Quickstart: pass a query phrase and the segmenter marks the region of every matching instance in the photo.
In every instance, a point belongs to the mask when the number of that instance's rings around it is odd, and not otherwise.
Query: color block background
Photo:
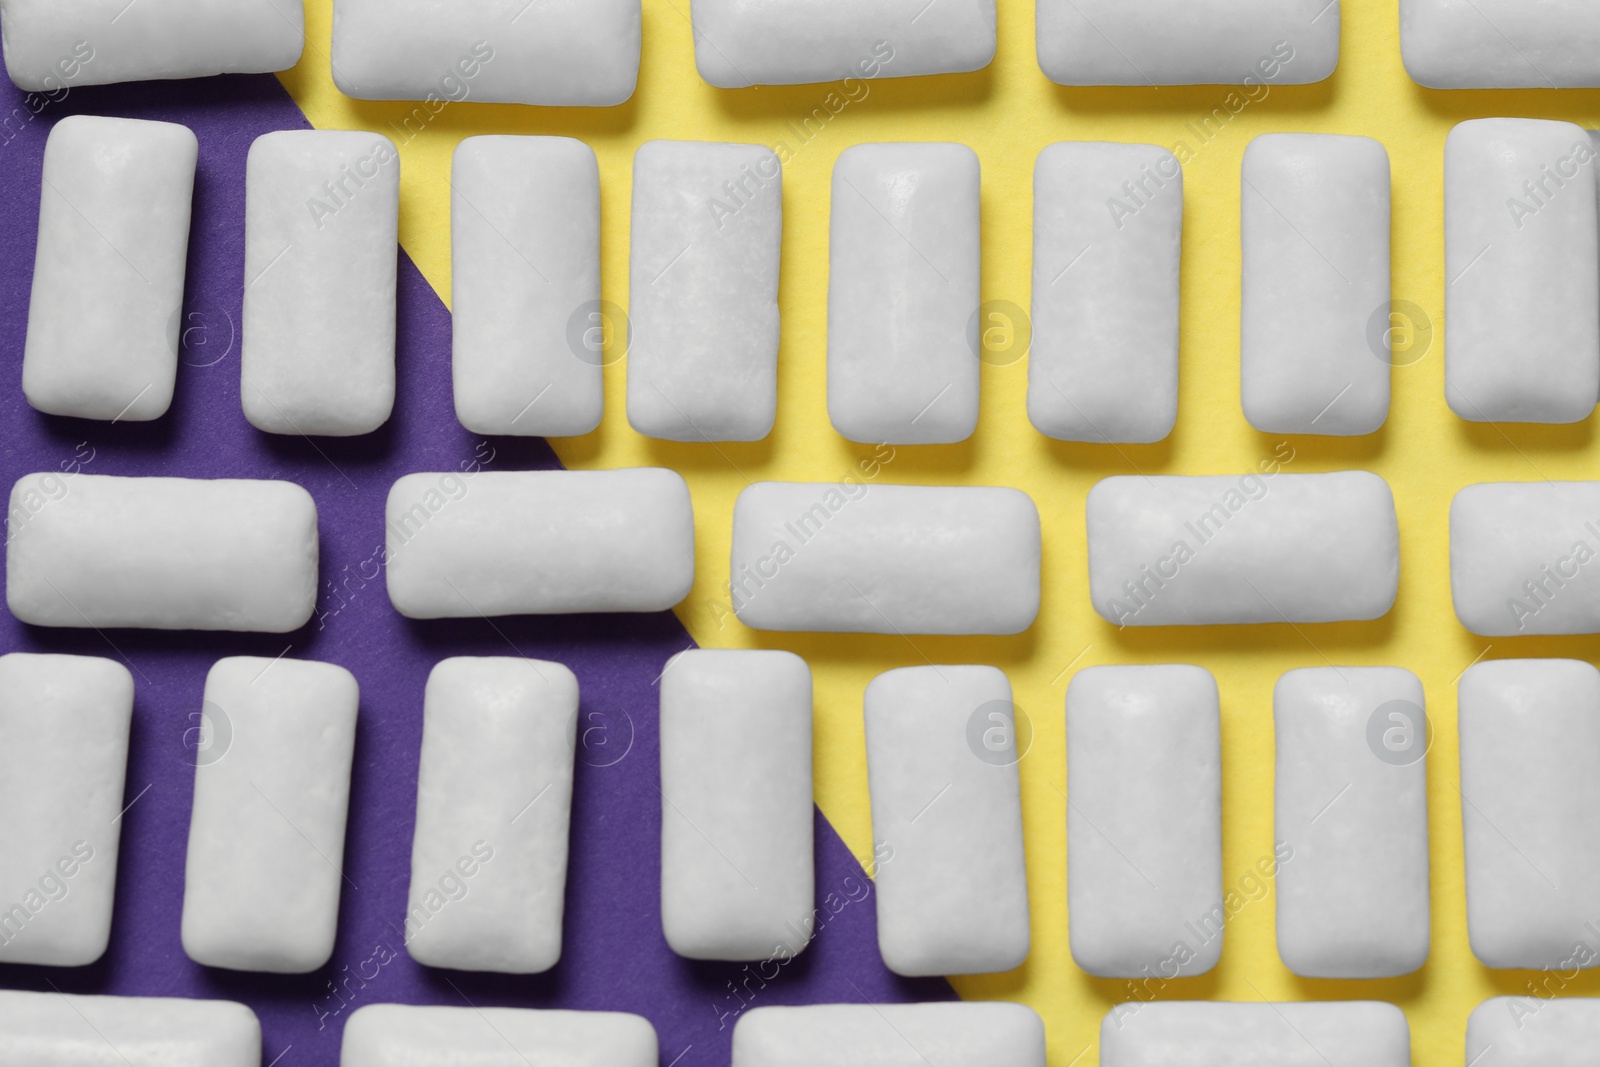
[[[334,1064],[338,1025],[326,983],[362,969],[403,909],[423,678],[434,660],[458,652],[546,655],[577,669],[594,728],[579,779],[567,957],[552,977],[510,981],[424,972],[403,958],[379,968],[350,1005],[385,1000],[606,1007],[643,1011],[662,1032],[663,1064],[725,1064],[728,1032],[717,1028],[740,969],[691,966],[668,955],[656,920],[654,677],[669,654],[687,645],[790,648],[816,672],[817,802],[839,838],[822,834],[819,897],[840,887],[872,851],[860,709],[864,685],[881,670],[925,663],[989,662],[1006,669],[1035,730],[1022,770],[1034,939],[1032,960],[1015,973],[953,982],[959,995],[1031,1003],[1047,1020],[1052,1067],[1094,1064],[1101,1016],[1135,993],[1124,983],[1089,978],[1072,965],[1066,941],[1063,696],[1073,671],[1101,663],[1194,662],[1216,673],[1223,698],[1225,886],[1236,890],[1273,847],[1271,687],[1285,669],[1330,663],[1406,665],[1423,679],[1437,736],[1429,759],[1434,900],[1432,961],[1418,975],[1387,982],[1312,982],[1291,976],[1275,955],[1271,890],[1246,892],[1217,971],[1162,987],[1160,999],[1390,999],[1407,1010],[1419,1066],[1461,1064],[1466,1016],[1486,996],[1524,993],[1545,975],[1485,970],[1471,957],[1465,931],[1454,685],[1478,658],[1595,655],[1596,638],[1479,640],[1461,629],[1450,607],[1446,534],[1451,495],[1472,481],[1594,478],[1594,419],[1569,427],[1466,425],[1443,400],[1442,150],[1450,126],[1469,118],[1511,114],[1600,125],[1600,91],[1437,92],[1413,85],[1400,63],[1397,0],[1343,0],[1343,57],[1334,79],[1243,100],[1224,87],[1067,89],[1049,84],[1035,64],[1031,3],[1001,0],[997,61],[978,74],[837,86],[712,90],[695,74],[688,0],[644,0],[645,53],[638,94],[624,107],[595,111],[451,103],[406,127],[416,105],[350,101],[334,89],[329,71],[331,0],[310,0],[306,57],[286,76],[80,91],[0,131],[0,337],[9,362],[0,386],[4,478],[73,461],[86,440],[94,473],[288,476],[312,489],[323,515],[324,622],[288,639],[40,632],[0,618],[0,646],[128,656],[140,683],[129,797],[151,784],[128,814],[114,948],[104,963],[81,974],[6,968],[3,986],[241,997],[263,1014],[269,1062]],[[1186,166],[1181,410],[1175,434],[1158,446],[1114,447],[1055,444],[1031,430],[1024,413],[1026,363],[1015,350],[984,368],[980,430],[963,446],[897,449],[887,461],[838,437],[827,423],[824,380],[829,173],[840,150],[876,140],[954,140],[974,146],[983,164],[984,299],[1029,305],[1032,161],[1043,146],[1064,139],[1152,142],[1178,151]],[[543,443],[473,439],[454,422],[448,393],[449,155],[462,137],[483,133],[561,134],[585,139],[601,158],[605,298],[625,307],[632,151],[654,137],[751,142],[786,148],[780,413],[773,437],[757,445],[679,445],[641,439],[626,426],[623,360],[607,367],[607,420],[593,436]],[[290,981],[204,972],[182,957],[176,927],[190,774],[182,741],[211,658],[240,651],[274,656],[292,641],[292,652],[347,664],[365,686],[354,809],[339,956],[331,973]],[[251,432],[237,408],[243,154],[257,133],[305,125],[380,130],[402,144],[401,398],[392,424],[368,440],[339,442],[270,438]],[[49,122],[76,111],[176,119],[201,133],[202,169],[191,265],[188,343],[173,416],[152,426],[94,426],[38,417],[18,389],[42,141]],[[1096,479],[1126,473],[1242,474],[1286,454],[1288,472],[1366,468],[1386,477],[1398,501],[1403,555],[1400,603],[1387,618],[1367,624],[1117,631],[1087,602],[1082,500]],[[1033,494],[1045,522],[1045,597],[1039,623],[1015,639],[754,634],[725,613],[731,507],[751,480],[862,477],[864,460],[883,483],[1014,485]],[[677,617],[410,624],[392,613],[368,561],[381,537],[382,496],[397,473],[478,463],[497,470],[551,464],[579,467],[667,464],[690,479],[698,521],[698,583]],[[1250,137],[1278,130],[1367,134],[1388,146],[1394,181],[1394,299],[1412,302],[1432,328],[1413,333],[1394,373],[1394,410],[1383,432],[1356,440],[1269,437],[1249,428],[1238,406],[1239,161]],[[792,970],[753,994],[756,1003],[947,996],[943,983],[898,983],[877,962],[870,903],[846,905]],[[1562,993],[1600,995],[1600,977],[1565,983]]]
[[[344,1021],[360,1006],[381,1002],[564,1007],[638,1012],[658,1027],[664,1065],[724,1064],[737,1015],[755,1004],[951,998],[943,980],[903,981],[887,973],[875,951],[872,886],[839,838],[820,817],[817,842],[819,930],[811,948],[786,966],[700,964],[678,959],[666,946],[659,920],[659,809],[655,681],[667,659],[691,641],[673,615],[415,623],[389,606],[379,565],[387,488],[404,472],[544,469],[557,463],[544,441],[475,438],[457,425],[450,400],[448,311],[408,259],[402,255],[398,298],[400,388],[394,417],[380,433],[352,440],[281,437],[254,432],[240,412],[237,327],[243,291],[244,163],[250,141],[268,131],[307,123],[273,76],[74,90],[40,111],[6,85],[0,110],[0,344],[9,359],[0,399],[0,480],[7,486],[26,472],[285,478],[307,487],[319,506],[323,587],[315,620],[285,636],[36,629],[0,611],[0,650],[52,651],[112,657],[130,664],[136,695],[112,946],[100,963],[77,971],[0,965],[0,988],[236,999],[251,1005],[263,1022],[266,1065],[336,1067]],[[551,973],[515,978],[424,969],[405,955],[404,934],[424,685],[432,665],[449,655],[520,655],[566,662],[580,678],[581,698],[564,955]],[[185,852],[205,674],[218,657],[240,654],[324,659],[350,668],[362,687],[338,939],[332,964],[307,977],[242,974],[199,967],[184,955],[179,937]],[[44,143],[50,122],[77,111],[184,122],[200,136],[200,155],[178,392],[171,413],[156,423],[93,423],[40,416],[26,405],[20,382]],[[27,819],[28,811],[6,811],[3,821]]]

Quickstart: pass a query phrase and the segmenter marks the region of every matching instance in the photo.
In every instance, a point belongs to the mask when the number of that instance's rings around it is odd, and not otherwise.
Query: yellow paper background
[[[1429,758],[1434,953],[1417,976],[1378,982],[1309,981],[1290,975],[1275,954],[1272,897],[1247,905],[1229,925],[1222,963],[1212,974],[1168,984],[1161,999],[1386,999],[1407,1010],[1420,1067],[1462,1064],[1466,1016],[1486,996],[1523,993],[1541,974],[1487,971],[1471,955],[1466,937],[1456,735],[1456,679],[1475,659],[1532,655],[1592,658],[1595,638],[1482,640],[1465,632],[1452,613],[1448,581],[1447,516],[1454,491],[1476,481],[1596,478],[1593,418],[1574,427],[1473,426],[1454,418],[1443,401],[1442,150],[1449,128],[1463,119],[1500,115],[1557,118],[1592,126],[1600,116],[1600,91],[1434,92],[1413,84],[1401,66],[1396,0],[1343,0],[1343,53],[1336,76],[1319,86],[1275,86],[1204,145],[1188,126],[1224,104],[1225,87],[1070,89],[1053,86],[1036,66],[1032,4],[1000,0],[999,54],[985,72],[935,78],[877,79],[803,148],[790,127],[821,106],[834,85],[716,91],[696,75],[688,0],[644,0],[644,52],[638,93],[624,107],[564,110],[452,102],[409,141],[399,130],[415,105],[345,99],[330,80],[331,0],[309,0],[306,57],[282,79],[315,127],[374,129],[402,141],[401,241],[447,304],[450,300],[449,156],[463,137],[496,132],[580,137],[595,149],[601,166],[604,298],[627,306],[631,157],[639,144],[657,138],[785,144],[780,410],[775,432],[762,444],[684,445],[643,439],[629,428],[624,409],[625,362],[607,367],[605,423],[591,436],[552,442],[568,467],[672,466],[690,481],[696,514],[698,583],[678,614],[703,647],[784,647],[805,656],[816,676],[816,800],[859,859],[872,855],[861,707],[863,688],[876,673],[908,664],[980,662],[1005,668],[1036,735],[1021,768],[1033,925],[1033,957],[1016,973],[954,980],[963,997],[1030,1003],[1047,1021],[1051,1067],[1095,1064],[1099,1023],[1110,1006],[1131,997],[1125,983],[1088,978],[1072,964],[1066,938],[1063,695],[1073,671],[1096,664],[1188,662],[1208,667],[1220,682],[1223,718],[1225,883],[1232,888],[1273,847],[1271,691],[1282,671],[1326,664],[1407,666],[1423,679],[1437,738]],[[829,174],[840,151],[855,143],[889,141],[960,141],[976,149],[983,167],[983,297],[1029,306],[1033,168],[1038,150],[1060,139],[1186,144],[1181,403],[1177,430],[1161,445],[1108,447],[1055,443],[1034,432],[1025,415],[1026,361],[983,368],[980,429],[962,446],[899,448],[877,479],[890,483],[1012,485],[1032,494],[1044,520],[1044,603],[1036,626],[1014,639],[760,634],[717,616],[727,577],[733,500],[749,481],[841,479],[874,451],[845,442],[830,427],[824,398]],[[1394,372],[1393,409],[1385,430],[1364,439],[1293,438],[1293,473],[1365,468],[1386,477],[1398,502],[1403,558],[1399,604],[1387,618],[1367,624],[1118,630],[1095,615],[1087,598],[1083,499],[1098,478],[1127,473],[1242,474],[1284,440],[1252,431],[1239,410],[1239,164],[1252,136],[1282,131],[1364,134],[1384,142],[1392,159],[1394,297],[1419,304],[1436,326],[1430,351]],[[1600,995],[1600,976],[1568,983],[1564,994]]]

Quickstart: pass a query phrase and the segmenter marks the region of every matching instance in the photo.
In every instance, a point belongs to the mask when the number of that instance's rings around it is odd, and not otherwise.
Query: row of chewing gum
[[[1078,966],[1103,977],[1167,981],[1208,971],[1221,956],[1223,920],[1250,892],[1221,882],[1219,695],[1213,678],[1198,666],[1091,667],[1072,679],[1067,696],[1070,947]],[[556,663],[492,657],[443,661],[427,684],[406,945],[416,959],[434,967],[526,973],[545,971],[559,959],[579,691],[570,671]],[[1326,667],[1289,672],[1274,693],[1277,742],[1276,838],[1264,876],[1278,880],[1278,950],[1291,970],[1310,978],[1378,978],[1410,973],[1428,956],[1427,722],[1418,679],[1400,668]],[[333,948],[343,847],[358,693],[350,673],[329,664],[244,657],[219,661],[206,681],[205,712],[228,736],[219,757],[197,761],[182,924],[184,949],[197,961],[226,969],[302,973],[322,965]],[[931,666],[891,671],[870,685],[864,699],[881,951],[892,970],[909,975],[992,972],[1017,966],[1029,955],[1028,904],[1016,765],[1022,750],[1006,676],[989,666]],[[790,653],[694,651],[669,662],[662,686],[663,915],[672,947],[696,959],[737,959],[805,949],[811,908],[810,671]],[[1600,754],[1600,670],[1571,660],[1516,660],[1474,665],[1459,683],[1469,933],[1474,952],[1490,967],[1584,969],[1600,956],[1571,957],[1592,931],[1600,885],[1590,840],[1600,833],[1582,770]],[[20,720],[61,726],[7,746],[9,787],[65,790],[56,821],[10,828],[3,880],[22,903],[6,914],[0,956],[19,962],[80,965],[96,959],[107,941],[132,685],[126,669],[96,658],[15,654],[1,659],[0,729],[15,742]],[[761,811],[734,812],[716,799],[733,765],[773,786]],[[992,885],[953,887],[943,874],[954,866],[988,871]],[[86,732],[104,740],[103,759],[85,762],[74,739]],[[95,779],[80,787],[63,768]]]
[[[339,89],[352,98],[374,100],[465,100],[545,106],[612,107],[631,100],[639,82],[643,21],[640,0],[598,0],[584,5],[493,0],[444,8],[425,0],[340,0],[334,6],[331,54],[325,60]],[[1253,79],[1303,85],[1330,77],[1339,59],[1340,0],[1225,0],[1198,6],[1177,0],[1153,0],[1133,7],[1110,0],[1041,0],[1036,15],[1038,64],[1046,76],[1062,85],[1247,84]],[[734,0],[704,0],[692,10],[694,58],[700,77],[717,88],[818,83],[843,79],[971,73],[990,66],[998,47],[996,0],[948,0],[934,8],[917,0],[785,0],[753,6]],[[59,84],[62,57],[89,41],[96,61],[72,76],[87,84],[287,70],[299,63],[307,41],[302,0],[248,0],[221,6],[201,0],[150,0],[131,13],[116,0],[76,3],[67,10],[49,0],[6,0],[0,6],[7,66],[16,85],[32,92]],[[1447,73],[1411,55],[1450,33],[1432,13],[1444,0],[1408,0],[1408,11],[1407,62],[1420,77],[1445,78],[1482,52],[1446,53]],[[1581,60],[1557,67],[1568,79]]]
[[[639,0],[531,6],[504,0],[446,9],[422,0],[341,0],[335,5],[330,69],[341,92],[358,99],[461,99],[548,106],[617,106],[634,96],[640,69],[643,18]],[[1206,4],[1159,0],[1132,5],[1110,0],[1040,0],[1035,15],[1038,65],[1049,79],[1063,85],[1311,84],[1331,77],[1340,59],[1340,0],[1212,0]],[[997,51],[997,14],[995,0],[952,0],[931,11],[917,0],[865,0],[853,3],[784,0],[752,7],[733,0],[704,0],[692,10],[695,61],[701,77],[717,88],[818,83],[853,77],[901,77],[973,72],[989,66]],[[15,84],[27,91],[53,90],[65,79],[87,84],[287,70],[300,60],[306,41],[302,0],[247,0],[220,6],[200,0],[147,0],[134,12],[117,0],[85,0],[66,9],[51,0],[6,0],[0,7],[7,67]],[[1514,0],[1400,0],[1401,57],[1412,80],[1431,88],[1574,88],[1600,85],[1600,18],[1585,0],[1552,0],[1532,10]],[[85,44],[94,62],[65,64],[64,58],[82,58]]]
[[[406,945],[422,963],[458,969],[539,973],[559,960],[578,697],[576,678],[558,663],[500,658],[444,660],[427,683]],[[1221,883],[1219,697],[1214,679],[1198,666],[1092,667],[1072,679],[1067,698],[1070,943],[1077,964],[1100,977],[1177,977],[1207,972],[1220,957],[1229,893]],[[197,759],[182,928],[185,950],[197,961],[227,969],[303,973],[322,965],[333,948],[358,698],[354,677],[331,664],[238,657],[219,661],[206,680],[204,714],[226,742],[215,758]],[[1398,667],[1293,670],[1276,687],[1277,834],[1268,875],[1278,878],[1278,945],[1287,965],[1308,978],[1379,978],[1411,973],[1428,955],[1427,720],[1419,681]],[[865,709],[882,955],[901,974],[989,973],[1018,967],[1029,952],[1028,904],[1016,765],[1023,749],[1006,676],[990,666],[931,666],[890,671],[867,688]],[[780,652],[693,651],[668,663],[662,691],[663,919],[671,945],[693,959],[746,959],[804,950],[812,910],[810,672],[799,658]],[[1600,833],[1581,769],[1600,754],[1600,671],[1572,660],[1521,660],[1475,665],[1460,682],[1469,918],[1473,949],[1489,966],[1556,968],[1590,928],[1600,903],[1600,872],[1586,843]],[[21,902],[3,917],[0,959],[71,966],[98,959],[108,935],[133,684],[125,669],[98,658],[17,654],[0,659],[9,788],[59,794],[55,820],[10,828],[2,888]],[[734,766],[770,786],[760,811],[733,811],[720,802]],[[992,883],[955,892],[941,873],[955,866],[986,871]],[[1500,855],[1508,849],[1557,873],[1544,881]],[[68,739],[96,737],[93,761]],[[1530,912],[1520,902],[1548,895],[1550,906]],[[984,922],[959,921],[984,899]],[[447,891],[474,878],[471,895]],[[42,719],[51,731],[19,729]]]
[[[10,495],[6,601],[15,617],[37,626],[292,632],[315,614],[319,559],[316,505],[309,493],[290,482],[41,474],[19,478]],[[1393,496],[1383,479],[1363,471],[1289,475],[1280,465],[1242,476],[1113,477],[1096,484],[1087,499],[1088,591],[1096,611],[1118,626],[1295,624],[1375,620],[1393,608],[1399,583],[1399,530]],[[742,491],[735,505],[727,597],[712,606],[754,628],[775,631],[1013,634],[1032,626],[1041,605],[1042,527],[1028,494],[1011,488],[898,486],[850,479],[836,483],[756,483]],[[412,474],[393,484],[385,511],[387,586],[394,608],[412,618],[663,611],[682,603],[695,581],[695,522],[687,485],[670,470],[645,468],[595,472],[542,471]],[[1600,494],[1595,482],[1478,484],[1457,493],[1449,519],[1452,594],[1462,625],[1485,636],[1600,633]]]
[[[1398,1007],[1370,1001],[1260,1003],[1168,1001],[1119,1005],[1107,1014],[1100,1028],[1100,1058],[1105,1067],[1229,1067],[1245,1062],[1297,1067],[1408,1067],[1411,1030]],[[861,1067],[1045,1067],[1045,1028],[1033,1010],[1013,1003],[765,1006],[750,1009],[734,1024],[732,1067],[790,1067],[817,1062]],[[339,1053],[342,1067],[397,1067],[401,1064],[470,1062],[478,1067],[580,1067],[600,1061],[618,1067],[654,1067],[661,1052],[656,1031],[647,1018],[620,1012],[370,1004],[355,1010],[345,1028]],[[125,1064],[171,1067],[261,1067],[261,1028],[250,1008],[230,1002],[0,992],[0,1065],[38,1067],[42,1048],[55,1067],[86,1067],[102,1061],[108,1046]],[[1487,1067],[1582,1067],[1600,1029],[1600,999],[1576,998],[1541,1004],[1535,1026],[1517,1014],[1525,998],[1494,997],[1476,1007],[1466,1025],[1467,1061]]]
[[[457,147],[452,187],[453,383],[458,420],[474,432],[531,436],[581,436],[601,423],[603,365],[627,352],[627,419],[640,435],[686,442],[755,441],[769,436],[777,413],[783,165],[765,146],[654,141],[638,149],[634,169],[628,314],[600,298],[598,170],[590,148],[569,138],[482,136]],[[260,137],[249,150],[240,396],[247,420],[266,433],[352,437],[388,422],[394,405],[399,152],[385,136],[349,131],[281,131]],[[1572,123],[1487,118],[1457,125],[1446,144],[1447,403],[1465,421],[1573,422],[1588,417],[1600,392],[1600,234],[1591,137]],[[828,419],[844,438],[873,445],[965,442],[977,430],[981,369],[998,309],[980,302],[980,161],[962,144],[855,145],[840,154],[832,178],[827,367]],[[28,401],[42,412],[111,421],[159,419],[174,395],[196,141],[175,124],[72,116],[53,129],[47,148],[23,381]],[[1241,406],[1249,423],[1266,433],[1360,436],[1379,431],[1390,413],[1390,158],[1370,137],[1269,133],[1249,145],[1241,172]],[[1151,443],[1168,437],[1177,418],[1179,283],[1184,193],[1180,160],[1155,146],[1063,142],[1046,148],[1036,161],[1029,419],[1047,437],[1095,443]],[[1530,314],[1541,343],[1525,343]]]
[[[197,963],[230,970],[290,974],[313,972],[329,960],[336,936],[359,698],[359,684],[344,667],[305,660],[234,657],[217,661],[206,678],[188,838],[181,929],[183,949]],[[579,687],[571,671],[559,664],[512,658],[456,658],[440,662],[428,681],[405,944],[415,959],[432,967],[526,973],[546,971],[559,960]],[[109,941],[134,691],[132,676],[122,665],[94,657],[16,653],[0,657],[0,801],[13,811],[25,804],[51,817],[12,821],[0,833],[0,962],[82,967],[100,958]]]
[[[1099,977],[1163,983],[1208,972],[1222,958],[1224,922],[1277,881],[1279,951],[1287,966],[1306,978],[1372,979],[1410,974],[1425,963],[1431,945],[1425,756],[1429,737],[1421,683],[1403,668],[1314,667],[1284,674],[1273,697],[1277,746],[1276,841],[1244,884],[1222,885],[1220,700],[1215,680],[1199,666],[1088,668],[1071,681],[1066,703],[1069,944],[1077,966]],[[1029,905],[1017,766],[1031,742],[1031,724],[1017,712],[1006,675],[987,665],[932,665],[888,671],[868,685],[863,699],[880,953],[890,970],[905,976],[999,973],[1021,966],[1030,953]],[[814,903],[810,859],[810,674],[796,656],[774,651],[693,650],[669,661],[662,680],[663,922],[675,952],[695,959],[789,960],[809,943]],[[768,784],[755,808],[728,804],[745,781]],[[950,870],[981,872],[980,877],[952,881]]]

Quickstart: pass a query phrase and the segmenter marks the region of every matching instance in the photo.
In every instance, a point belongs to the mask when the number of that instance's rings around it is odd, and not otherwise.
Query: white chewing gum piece
[[[1099,443],[1154,443],[1169,436],[1177,415],[1179,367],[1179,278],[1183,217],[1183,172],[1175,155],[1154,145],[1067,142],[1050,145],[1040,152],[1035,166],[1031,350],[1028,354],[1028,416],[1038,432],[1059,440]]]
[[[694,575],[694,521],[688,486],[676,472],[658,467],[602,471],[538,471],[410,474],[396,481],[386,501],[387,589],[394,607],[404,616],[420,619],[535,614],[665,611],[687,597]]]
[[[23,391],[32,407],[47,414],[113,421],[149,421],[167,413],[174,392],[198,141],[187,127],[165,122],[73,115],[63,119],[51,130],[44,153],[37,246],[22,372]]]
[[[634,159],[631,234],[627,417],[634,430],[649,437],[686,442],[755,441],[767,437],[776,417],[779,334],[778,286],[782,233],[782,168],[777,155],[765,146],[658,140],[641,145]]]
[[[538,974],[557,964],[561,952],[579,687],[574,674],[562,664],[511,657],[445,659],[433,668],[427,681],[405,938],[409,955],[423,965],[461,970]]]
[[[1220,704],[1215,678],[1203,668],[1181,665],[1090,667],[1075,674],[1066,697],[1069,944],[1076,965],[1096,977],[1191,977],[1212,970],[1223,948]]]
[[[1400,45],[1405,69],[1416,83],[1434,89],[1585,88],[1600,86],[1600,8],[1587,0],[1548,0],[1534,5],[1516,0],[1471,0],[1470,4],[1449,0],[1400,0]]]
[[[246,419],[263,432],[298,435],[353,436],[373,432],[389,419],[395,396],[395,353],[400,159],[393,143],[383,135],[359,131],[295,130],[267,133],[252,143],[247,164],[245,267],[241,359],[241,398]]]
[[[1030,953],[1030,925],[1014,705],[1007,675],[992,666],[927,666],[896,669],[877,676],[866,688],[864,703],[873,839],[880,856],[875,863],[879,948],[886,965],[897,974],[911,976],[1005,972],[1020,966]]]
[[[1390,667],[1324,667],[1291,670],[1278,680],[1274,693],[1276,755],[1275,820],[1278,953],[1288,969],[1305,978],[1372,979],[1410,974],[1426,962],[1430,947],[1430,924],[1426,754],[1429,746],[1423,687],[1412,671]]]
[[[658,1067],[658,1040],[653,1025],[642,1016],[617,1012],[424,1006],[377,1004],[357,1009],[344,1028],[340,1058],[340,1067],[408,1067],[421,1064],[440,1067]]]
[[[1321,134],[1269,134],[1253,139],[1243,156],[1241,192],[1241,232],[1243,263],[1241,335],[1241,399],[1247,421],[1263,433],[1357,436],[1376,432],[1387,419],[1390,402],[1390,160],[1382,143],[1367,137]]]
[[[1026,492],[1004,487],[898,486],[849,481],[838,483],[759,482],[742,490],[735,505],[729,592],[732,608],[745,625],[759,630],[913,634],[1016,634],[1032,626],[1040,606],[1041,529],[1038,510]]]
[[[1100,481],[1090,492],[1087,503],[1090,591],[1095,611],[1119,626],[1199,625],[1357,621],[1380,618],[1392,608],[1399,588],[1399,535],[1393,497],[1386,481],[1367,471],[1318,474],[1252,473],[1241,476],[1117,476]]]
[[[603,107],[624,104],[635,92],[641,56],[642,16],[640,0],[585,0],[581,3],[544,3],[539,0],[481,0],[468,4],[442,4],[427,0],[337,0],[334,9],[331,62],[334,81],[344,95],[364,100],[405,100]],[[432,121],[430,106],[422,122]]]
[[[24,91],[56,93],[78,86],[147,80],[200,78],[225,73],[264,73],[288,70],[299,62],[305,43],[303,0],[141,0],[135,5],[122,0],[0,0],[0,31],[3,35],[5,65],[13,83]]]
[[[846,96],[863,83],[882,78],[972,72],[990,65],[997,48],[996,0],[948,0],[924,7],[925,0],[779,0],[753,5],[742,0],[698,0],[692,10],[696,64],[702,79],[719,89],[842,81]]]
[[[11,493],[6,560],[6,592],[9,609],[21,621],[38,626],[290,632],[309,622],[315,608],[318,577],[317,510],[311,496],[300,486],[284,481],[122,477],[48,472],[19,478]]]
[[[248,1006],[230,1001],[165,998],[99,996],[0,990],[0,1067],[201,1067],[260,1067],[262,1038],[259,1020]]]
[[[1585,568],[1600,552],[1600,482],[1483,483],[1462,488],[1453,499],[1450,512],[1450,561],[1452,596],[1457,617],[1470,632],[1487,636],[1600,634],[1600,568]]]
[[[134,688],[132,676],[123,664],[97,657],[13,653],[0,657],[0,962],[82,967],[101,958],[108,944],[114,898]]]
[[[1068,86],[1240,85],[1253,89],[1320,82],[1333,74],[1340,56],[1341,9],[1339,0],[1050,0],[1039,0],[1036,13],[1037,54],[1040,67],[1051,81]]]
[[[1371,1001],[1269,1003],[1248,1003],[1177,1001],[1146,1003],[1134,1001],[1114,1008],[1103,1020],[1100,1033],[1100,1066],[1109,1067],[1410,1067],[1410,1028],[1403,1012],[1393,1004]]]
[[[1028,1006],[1005,1002],[874,1004],[837,1004],[759,1007],[745,1011],[736,1022],[732,1042],[732,1067],[909,1067],[1044,1067],[1046,1059],[1044,1026],[1038,1015]]]
[[[1493,997],[1481,1003],[1469,1017],[1466,1034],[1466,1063],[1475,1067],[1591,1067],[1595,1049],[1600,1046],[1600,999],[1583,997],[1555,997],[1540,993],[1537,997],[1519,996]]]
[[[1555,659],[1485,661],[1469,668],[1459,681],[1460,781],[1464,835],[1468,937],[1474,954],[1485,967],[1568,971],[1600,965],[1594,951],[1577,952],[1575,946],[1592,945],[1600,928],[1600,782],[1593,770],[1600,757],[1600,671],[1582,661]]]
[[[343,871],[344,844],[359,693],[356,679],[342,666],[305,660],[235,657],[219,660],[207,676],[204,700],[215,741],[197,767],[188,844],[181,934],[184,951],[198,964],[235,970],[295,974],[312,972],[327,963],[334,946]]]
[[[600,197],[597,158],[586,144],[569,138],[486,135],[463,139],[453,156],[451,192],[453,387],[455,410],[461,425],[477,434],[546,437],[580,436],[599,426],[603,408],[602,364],[605,353],[597,341],[606,324],[600,294]]]
[[[804,950],[817,926],[814,882],[812,764],[812,677],[803,659],[783,650],[691,650],[673,656],[660,678],[662,829],[662,920],[666,941],[679,956],[710,960],[788,959]]]
[[[1447,403],[1458,417],[1471,422],[1574,423],[1591,415],[1600,385],[1600,231],[1597,227],[1595,149],[1585,130],[1569,122],[1494,117],[1457,124],[1446,139],[1444,175],[1446,314],[1445,382]]]
[[[829,417],[836,431],[851,441],[874,444],[947,444],[965,441],[976,429],[979,407],[980,166],[977,155],[966,145],[947,143],[882,143],[851,146],[840,155],[833,170],[829,254],[827,397]]]

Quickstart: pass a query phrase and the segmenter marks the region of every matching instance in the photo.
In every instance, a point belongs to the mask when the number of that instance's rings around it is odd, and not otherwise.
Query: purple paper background
[[[56,101],[0,90],[0,342],[6,355],[0,397],[4,430],[0,485],[31,471],[78,469],[94,474],[282,478],[304,485],[319,507],[323,584],[318,620],[288,636],[38,629],[0,611],[0,649],[104,655],[130,664],[136,697],[112,943],[99,964],[75,970],[0,966],[0,987],[96,993],[238,999],[252,1006],[263,1022],[266,1064],[336,1065],[343,1022],[358,1006],[382,1002],[608,1009],[644,1014],[659,1030],[663,1065],[718,1067],[727,1063],[733,1016],[740,1006],[953,998],[944,980],[906,981],[887,973],[876,951],[874,899],[848,903],[826,922],[811,947],[769,982],[740,965],[694,964],[670,953],[659,924],[659,809],[655,679],[668,656],[693,644],[674,615],[535,618],[426,623],[405,620],[392,610],[371,559],[383,540],[383,503],[395,477],[420,470],[552,468],[558,461],[543,440],[475,439],[454,418],[449,384],[450,314],[407,257],[400,255],[397,405],[389,425],[365,439],[308,439],[259,434],[240,411],[237,330],[243,285],[244,164],[250,141],[266,131],[309,126],[279,81],[267,75],[182,82],[74,89]],[[402,947],[424,683],[431,666],[445,656],[519,654],[567,663],[581,680],[583,743],[575,789],[563,960],[545,976],[511,977],[429,970],[413,964]],[[179,933],[195,728],[206,671],[220,656],[285,654],[342,664],[358,677],[362,691],[338,943],[331,966],[308,976],[249,975],[202,968],[183,955]],[[200,151],[185,307],[183,361],[172,411],[156,423],[111,425],[41,416],[26,405],[20,385],[44,143],[52,122],[79,112],[181,122],[197,132]],[[817,897],[841,900],[862,870],[818,813]],[[27,811],[6,811],[0,820],[27,819]]]

